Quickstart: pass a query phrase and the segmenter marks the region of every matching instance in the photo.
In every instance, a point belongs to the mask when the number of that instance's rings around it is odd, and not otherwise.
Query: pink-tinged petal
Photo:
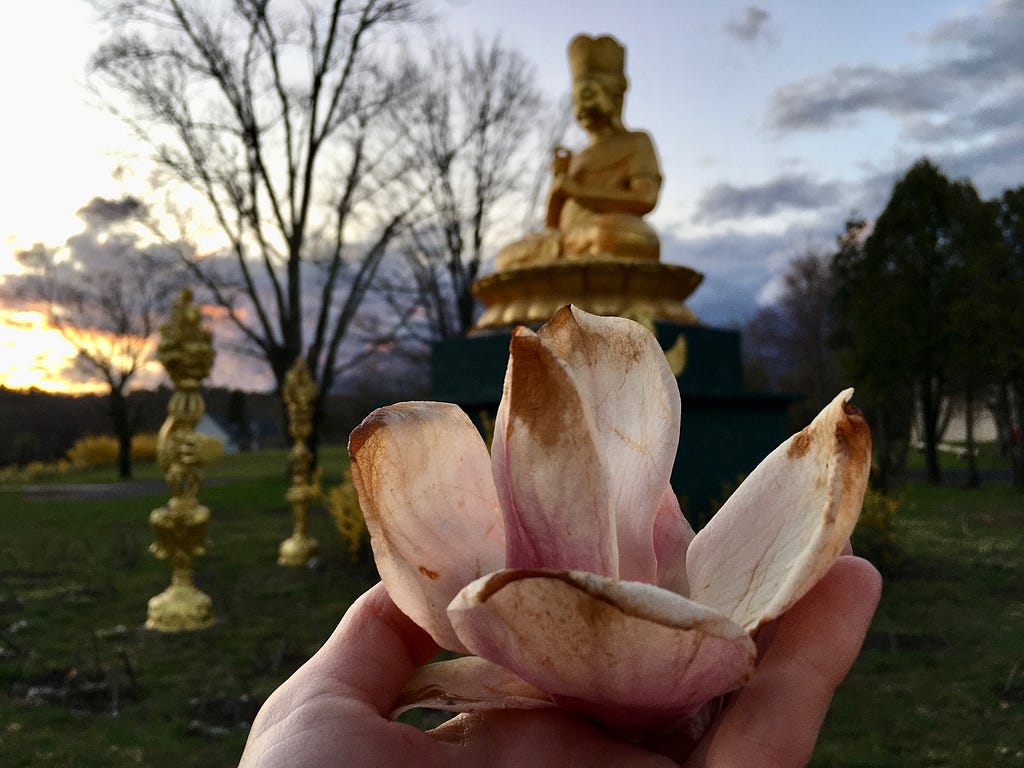
[[[526,709],[554,707],[554,703],[548,695],[523,680],[507,669],[479,657],[469,656],[452,660],[438,662],[421,667],[405,686],[394,706],[393,718],[410,709],[421,707],[458,712],[469,712],[496,709]]]
[[[467,583],[504,565],[505,542],[501,515],[490,471],[490,461],[484,442],[468,417],[456,405],[415,402],[395,405],[373,411],[352,433],[349,443],[353,480],[357,490],[380,576],[396,605],[434,638],[441,647],[460,652],[465,651],[451,627],[445,610],[449,602]]]
[[[853,389],[842,392],[803,430],[778,447],[752,472],[690,545],[686,562],[692,599],[717,609],[752,632],[764,623],[777,617],[804,595],[828,570],[840,555],[858,519],[868,478],[871,455],[870,432],[860,411],[848,404]]]
[[[563,571],[507,570],[486,576],[463,589],[448,608],[458,636],[472,652],[509,669],[559,702],[618,727],[647,727],[675,723],[692,715],[706,701],[743,685],[754,667],[755,646],[743,629],[717,613],[673,593],[645,583],[617,581],[588,573]]]
[[[574,307],[563,307],[537,332],[543,344],[567,365],[585,408],[592,412],[598,432],[599,447],[610,471],[608,487],[617,533],[620,567],[619,578],[655,584],[657,568],[651,532],[663,492],[668,483],[678,444],[680,424],[680,397],[677,383],[654,335],[641,325],[622,318],[596,316]]]
[[[678,500],[672,488],[668,486],[664,493],[655,518],[653,531],[654,549],[657,561],[657,585],[683,596],[688,596],[689,590],[686,569],[686,555],[689,543],[694,539],[694,532],[682,513]]]
[[[496,418],[492,454],[494,480],[505,518],[508,567],[580,569],[612,576],[618,575],[618,551],[608,489],[608,468],[597,442],[592,413],[580,397],[566,364],[553,354],[531,330],[520,327],[513,334],[504,394]]]

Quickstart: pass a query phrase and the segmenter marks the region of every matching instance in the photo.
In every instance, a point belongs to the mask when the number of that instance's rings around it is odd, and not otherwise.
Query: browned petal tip
[[[851,418],[858,418],[862,420],[864,419],[864,413],[855,405],[849,401],[845,401],[842,405],[844,413]]]
[[[544,324],[544,328],[549,330],[554,330],[564,325],[575,322],[572,305],[565,305],[554,313],[548,321]]]
[[[350,459],[354,458],[356,454],[362,450],[365,444],[385,423],[386,419],[383,408],[378,408],[369,414],[350,434],[348,445],[348,451]]]
[[[835,429],[835,433],[838,449],[846,454],[854,465],[860,465],[869,466],[872,446],[870,429],[862,411],[849,402],[843,402],[843,418],[838,419]]]

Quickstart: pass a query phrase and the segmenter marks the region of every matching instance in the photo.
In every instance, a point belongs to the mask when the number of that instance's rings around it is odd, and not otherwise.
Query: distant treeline
[[[14,390],[0,386],[0,466],[15,464],[23,465],[33,461],[54,461],[63,457],[76,440],[83,436],[112,433],[106,395],[64,395],[35,390]],[[207,413],[232,435],[242,450],[252,447],[280,447],[287,443],[279,398],[274,392],[256,393],[220,388],[203,390]],[[372,402],[366,396],[340,395],[329,398],[323,438],[328,442],[345,441],[352,428],[374,407],[383,403]],[[162,387],[155,390],[140,390],[131,393],[128,398],[135,423],[135,433],[156,432],[166,417],[171,389]]]

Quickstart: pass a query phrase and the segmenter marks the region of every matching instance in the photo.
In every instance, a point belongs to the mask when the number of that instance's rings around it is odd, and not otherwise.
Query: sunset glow
[[[649,218],[661,237],[661,261],[692,267],[706,276],[690,306],[707,325],[741,325],[775,297],[788,261],[809,248],[828,253],[848,216],[872,218],[882,210],[893,183],[918,157],[930,156],[951,178],[968,177],[984,198],[994,197],[1024,181],[1019,42],[1024,36],[1024,7],[1019,0],[910,0],[897,4],[872,0],[859,4],[825,3],[656,3],[642,13],[623,14],[620,2],[592,0],[584,17],[573,3],[428,2],[423,7],[433,21],[407,33],[424,35],[423,52],[442,38],[456,45],[497,35],[536,67],[538,88],[555,102],[569,87],[564,45],[582,29],[618,36],[628,49],[627,125],[655,136],[665,180],[660,202]],[[130,195],[157,206],[167,196],[176,207],[193,211],[182,234],[202,253],[215,252],[225,244],[195,191],[152,188],[150,153],[89,88],[89,60],[106,35],[95,9],[81,0],[18,4],[17,23],[0,24],[0,67],[5,73],[5,118],[0,153],[0,278],[19,269],[13,254],[39,243],[59,249],[84,228],[76,212],[96,197],[114,200]],[[12,303],[0,303],[0,386],[70,392],[102,391],[73,369],[74,347],[39,314]],[[252,386],[272,386],[265,363],[233,354],[243,340],[222,314],[206,313],[216,328],[219,359],[212,380],[253,382]],[[504,238],[518,237],[525,223],[498,215],[484,253],[492,256]],[[40,37],[25,30],[46,30],[45,54],[40,54]],[[157,363],[139,381],[159,381]]]
[[[50,326],[45,316],[37,312],[0,310],[0,385],[10,389],[26,389],[32,387],[44,390],[69,394],[99,393],[105,390],[99,382],[77,382],[66,376],[65,372],[73,365],[76,353],[72,344],[65,339],[59,330]]]

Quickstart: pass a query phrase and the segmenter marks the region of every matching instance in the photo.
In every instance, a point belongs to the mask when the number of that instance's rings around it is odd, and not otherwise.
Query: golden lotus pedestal
[[[278,565],[297,567],[307,565],[312,558],[319,554],[320,548],[318,542],[306,533],[306,524],[308,507],[313,497],[313,489],[307,485],[298,485],[290,488],[286,495],[286,499],[293,507],[294,530],[291,536],[280,543]]]
[[[148,601],[146,628],[162,632],[177,632],[203,629],[213,625],[212,599],[193,585],[191,564],[193,556],[205,552],[206,533],[210,517],[209,509],[200,505],[189,504],[187,498],[182,504],[173,499],[169,506],[154,510],[150,518],[157,540],[151,548],[158,559],[170,559],[172,567],[171,586]]]
[[[214,622],[211,598],[191,584],[173,584],[163,592],[149,600],[146,628],[162,632],[177,632],[203,629],[212,626]]]
[[[280,543],[278,565],[297,567],[307,565],[311,559],[319,553],[319,544],[315,539],[302,535],[294,535]]]
[[[473,292],[487,308],[474,328],[478,330],[502,328],[517,325],[533,325],[545,322],[561,307],[571,303],[593,314],[624,317],[643,322],[659,319],[685,324],[698,324],[697,318],[684,302],[703,280],[703,275],[687,267],[653,262],[628,261],[606,257],[594,257],[589,259],[565,261],[508,269],[477,280],[472,287]]]

